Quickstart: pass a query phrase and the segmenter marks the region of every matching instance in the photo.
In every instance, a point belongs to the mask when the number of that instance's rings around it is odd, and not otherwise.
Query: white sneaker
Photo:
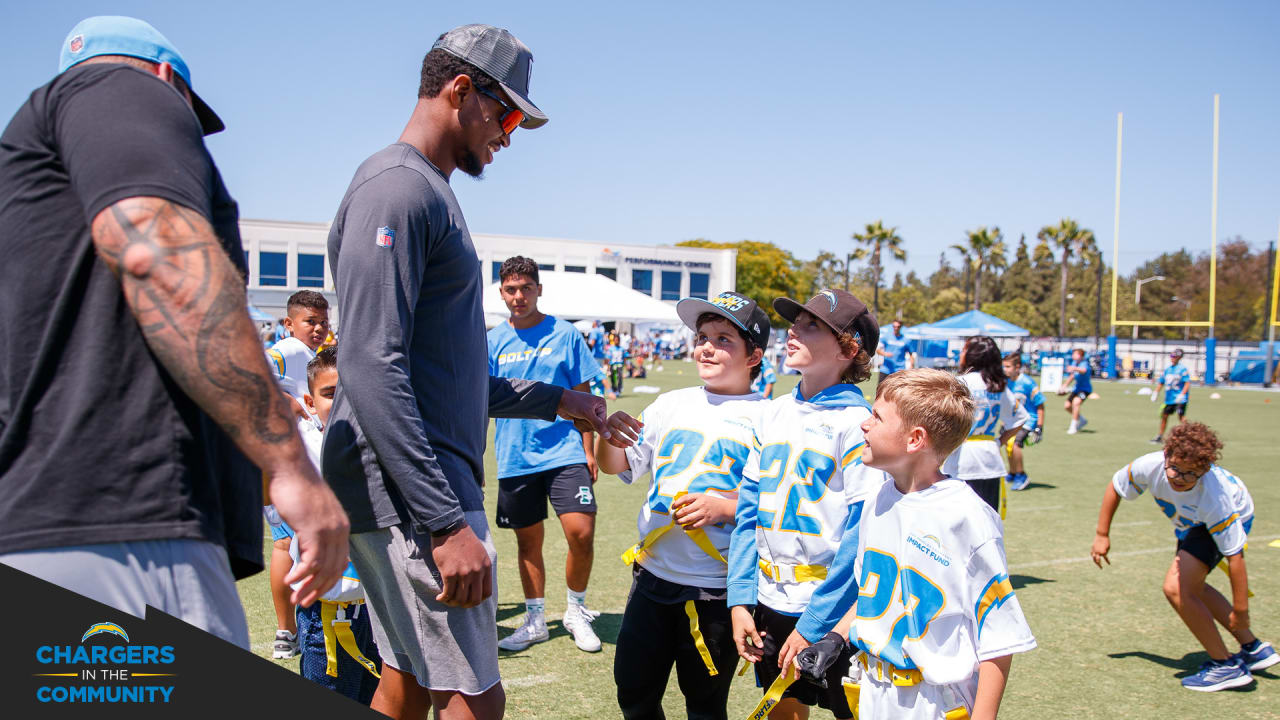
[[[602,649],[601,641],[593,630],[592,623],[600,614],[576,603],[570,603],[564,613],[563,624],[573,637],[578,648],[586,652],[598,652]]]
[[[273,659],[289,659],[299,655],[300,653],[299,645],[295,634],[286,630],[277,630],[274,637],[272,655]]]
[[[1078,431],[1078,426],[1076,422],[1072,422],[1067,430],[1067,434],[1076,434]]]
[[[1078,429],[1082,429],[1088,424],[1088,420],[1085,416],[1081,415],[1079,417],[1079,422]]]
[[[498,643],[499,648],[506,651],[522,651],[534,644],[547,641],[549,637],[544,615],[534,615],[526,614],[524,622],[513,634],[501,639]]]

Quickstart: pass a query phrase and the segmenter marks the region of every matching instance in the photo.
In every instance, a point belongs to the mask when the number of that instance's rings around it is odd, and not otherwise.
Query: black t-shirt
[[[93,64],[73,68],[32,93],[0,137],[0,552],[94,543],[170,538],[206,539],[226,547],[237,577],[261,569],[261,477],[217,425],[188,398],[150,352],[116,278],[94,252],[89,225],[99,212],[128,197],[151,196],[167,199],[197,211],[209,220],[233,263],[245,270],[236,209],[204,144],[197,117],[174,87],[141,70],[123,64]]]

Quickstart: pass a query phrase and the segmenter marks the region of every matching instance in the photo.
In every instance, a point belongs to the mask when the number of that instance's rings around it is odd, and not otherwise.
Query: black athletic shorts
[[[1185,551],[1202,562],[1211,570],[1224,557],[1214,541],[1211,534],[1205,525],[1201,524],[1191,528],[1185,536],[1177,541],[1176,551]]]
[[[589,470],[585,464],[575,464],[530,474],[499,479],[499,490],[496,515],[496,526],[503,528],[518,529],[534,525],[546,519],[548,498],[557,515],[573,512],[596,513],[597,509]]]
[[[1069,402],[1073,400],[1078,397],[1081,399],[1082,403],[1087,400],[1089,396],[1089,392],[1079,391],[1073,391],[1067,396],[1066,400]]]
[[[977,495],[999,513],[1000,507],[1001,485],[1003,478],[998,477],[996,478],[964,480]]]
[[[1165,404],[1162,409],[1162,417],[1168,417],[1176,412],[1180,418],[1185,416],[1187,405],[1187,403],[1183,403],[1169,404]]]
[[[848,705],[841,678],[848,672],[853,655],[851,647],[847,644],[844,649],[828,671],[826,678],[828,688],[824,689],[803,679],[796,680],[783,694],[784,698],[791,697],[808,706],[816,705],[830,711],[836,718],[851,718],[855,715]],[[762,691],[766,691],[781,673],[778,663],[778,654],[781,646],[794,630],[799,618],[783,614],[758,603],[753,613],[757,631],[763,634],[764,652],[762,659],[754,663],[756,679]]]

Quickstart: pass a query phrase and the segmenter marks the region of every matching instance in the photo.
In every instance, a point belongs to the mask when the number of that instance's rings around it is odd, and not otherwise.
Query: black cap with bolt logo
[[[709,301],[698,298],[684,298],[676,306],[677,313],[684,324],[691,330],[697,331],[697,320],[704,313],[712,313],[724,317],[745,332],[758,347],[767,348],[769,344],[771,328],[767,314],[757,304],[754,300],[735,292],[724,292]]]

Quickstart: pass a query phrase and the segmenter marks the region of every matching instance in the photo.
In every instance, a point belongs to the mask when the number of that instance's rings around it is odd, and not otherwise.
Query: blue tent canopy
[[[256,322],[271,322],[275,319],[261,310],[251,303],[248,306],[248,311],[252,320]]]
[[[904,328],[903,332],[906,337],[912,339],[945,339],[966,337],[974,335],[986,335],[994,338],[1011,337],[1025,337],[1030,335],[1029,331],[1004,320],[978,310],[971,310],[946,319],[931,323]]]

